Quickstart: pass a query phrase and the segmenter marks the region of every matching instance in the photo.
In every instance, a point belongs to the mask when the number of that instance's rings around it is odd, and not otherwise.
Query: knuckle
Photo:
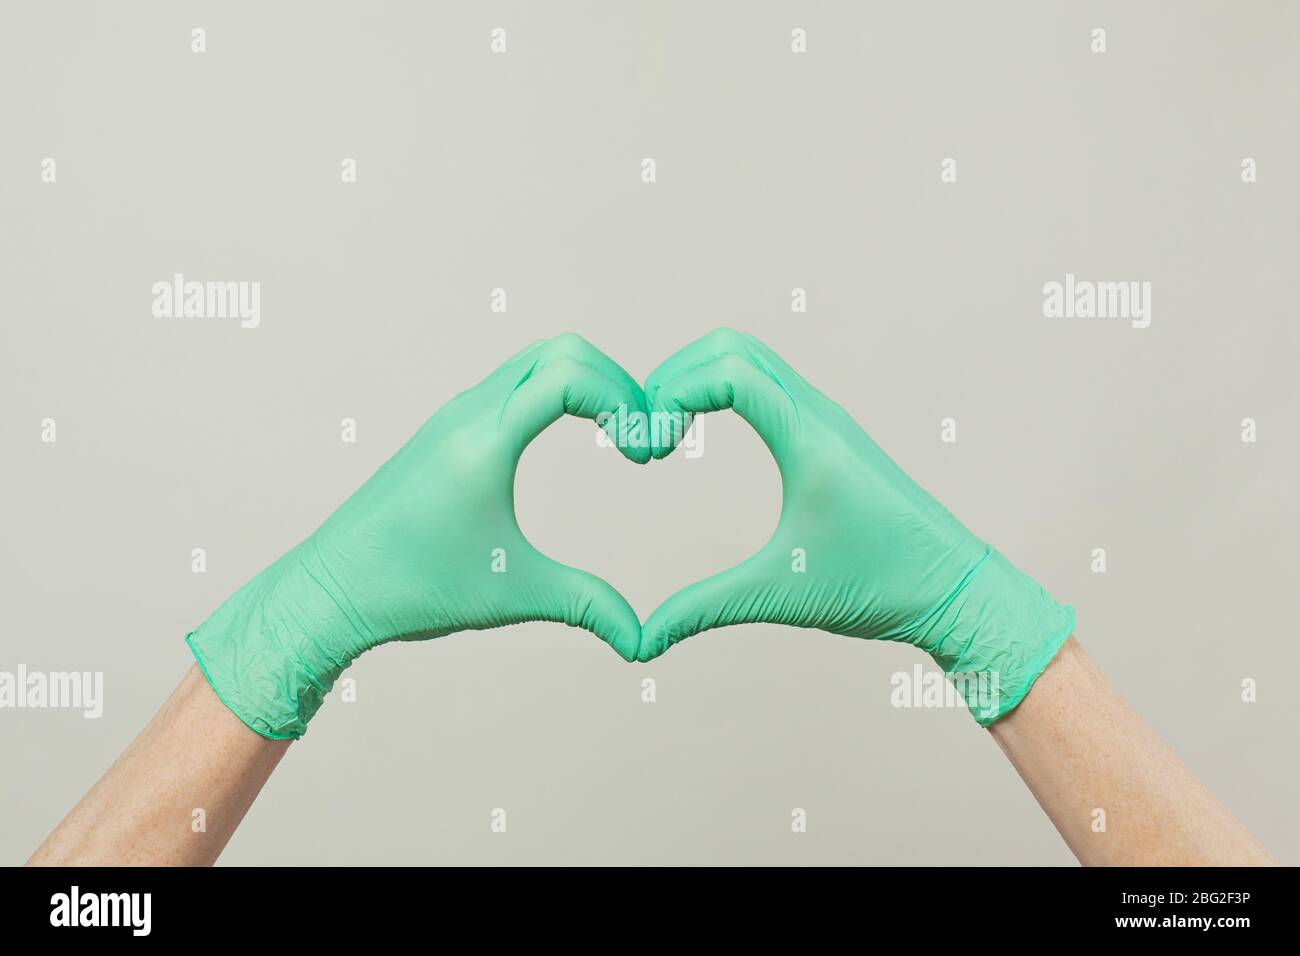
[[[751,369],[750,363],[744,358],[736,354],[727,354],[719,359],[719,368],[728,378],[738,378],[747,374]]]
[[[707,337],[709,344],[716,348],[726,350],[737,348],[745,342],[742,334],[733,328],[724,326],[716,329],[709,333]]]
[[[573,332],[565,332],[553,337],[548,343],[548,348],[554,355],[579,355],[591,348],[590,343],[582,336]]]
[[[574,378],[586,369],[584,365],[570,355],[562,354],[553,358],[547,363],[553,374],[565,378]]]

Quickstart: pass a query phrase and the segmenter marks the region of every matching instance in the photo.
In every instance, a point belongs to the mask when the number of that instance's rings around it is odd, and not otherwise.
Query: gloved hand
[[[388,641],[429,639],[467,629],[484,629],[531,620],[560,621],[595,632],[628,661],[636,658],[640,631],[638,616],[610,585],[587,573],[560,565],[534,549],[521,534],[514,512],[513,483],[518,459],[531,440],[565,413],[582,417],[646,411],[642,389],[620,366],[577,335],[564,335],[528,347],[479,384],[450,401],[315,532],[242,588],[186,639],[206,676],[221,700],[258,734],[275,739],[298,738],[339,675],[362,652]],[[649,460],[650,448],[620,446],[626,457],[640,464]],[[613,437],[618,422],[615,417],[605,429]]]
[[[819,392],[756,338],[726,329],[711,333],[668,358],[646,381],[645,394],[653,413],[704,412],[732,408],[753,426],[777,461],[784,486],[780,522],[771,540],[755,555],[734,568],[684,588],[664,602],[644,624],[639,660],[654,659],[674,643],[707,629],[749,622],[780,623],[858,637],[911,643],[929,653],[958,686],[979,723],[986,726],[1016,707],[1074,628],[1073,610],[1056,603],[1042,588],[979,539],[897,467],[840,406]],[[656,459],[669,454],[673,445],[659,442],[651,450]],[[980,679],[988,696],[977,703],[971,699]]]

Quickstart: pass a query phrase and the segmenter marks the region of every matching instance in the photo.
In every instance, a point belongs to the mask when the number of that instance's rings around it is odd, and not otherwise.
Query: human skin
[[[1236,866],[1277,865],[1275,860],[1121,697],[1073,636],[1061,649],[1020,706],[988,729],[1080,862],[1085,865],[1122,866]],[[1104,811],[1105,830],[1094,830],[1098,810]]]
[[[32,855],[27,865],[125,866],[136,865],[209,865],[215,862],[290,745],[290,740],[272,740],[254,733],[220,702],[197,666],[192,666],[170,697],[134,741]],[[203,829],[195,829],[195,810],[202,810]]]
[[[1275,860],[1125,703],[1074,638],[1069,639],[1020,706],[989,729],[1079,861],[1086,865],[1271,865]],[[218,857],[292,742],[263,738],[249,729],[220,702],[195,666],[139,736],[32,855],[28,865],[210,865]],[[195,808],[204,810],[206,829],[197,833],[192,825]],[[1094,832],[1095,809],[1105,810],[1106,831]]]
[[[994,649],[1005,643],[1028,651],[986,658],[1021,669],[1018,692],[1004,702],[1009,714],[981,718],[1083,864],[1236,864],[1273,862],[1267,853],[1122,700],[1071,636],[1073,622],[1034,583],[1007,565],[1000,570],[1002,587],[977,593],[990,570],[971,587],[950,590],[958,571],[982,553],[978,569],[991,554],[877,448],[851,418],[752,337],[723,328],[671,356],[649,380],[644,395],[625,372],[583,340],[565,335],[530,347],[456,402],[479,412],[466,427],[430,430],[413,442],[341,509],[364,533],[345,535],[341,557],[372,550],[385,560],[347,573],[335,607],[348,624],[355,591],[370,594],[371,613],[380,622],[392,617],[394,594],[421,597],[390,637],[424,630],[447,615],[422,604],[466,568],[447,554],[487,554],[480,527],[500,522],[519,539],[511,550],[530,556],[512,515],[514,465],[529,440],[565,413],[594,417],[623,401],[644,410],[646,393],[666,411],[706,412],[731,407],[754,424],[781,466],[793,526],[828,509],[842,517],[819,547],[832,576],[801,592],[788,585],[788,542],[780,542],[773,561],[755,560],[673,595],[642,627],[626,602],[604,583],[535,554],[536,583],[520,592],[530,600],[503,614],[510,591],[477,590],[447,632],[537,619],[560,620],[594,629],[628,660],[649,660],[702,629],[753,620],[830,629],[857,637],[895,639],[925,630],[902,625],[937,606],[947,609],[938,646],[917,645],[941,658],[948,635],[960,636],[968,607],[976,609],[955,662],[972,646]],[[287,740],[259,736],[229,711],[194,668],[140,736],[34,854],[31,863],[211,863],[216,859],[288,747]],[[490,507],[472,513],[459,495],[433,514],[409,548],[393,547],[389,525],[408,533],[413,515],[440,501],[429,481],[447,471],[436,440],[446,432],[475,439],[458,441],[457,474],[476,475],[481,462],[501,458]],[[302,631],[300,647],[318,648],[340,622],[327,601],[312,614],[288,615]],[[258,641],[268,632],[261,604],[254,604],[256,627],[245,628],[238,614],[208,622],[216,647],[242,628]],[[527,413],[505,453],[480,436],[497,436],[514,396],[533,394],[511,406]],[[256,672],[242,683],[237,666],[226,669],[230,687],[285,684]],[[409,565],[434,552],[443,555],[444,565],[411,576]],[[471,544],[447,549],[444,528],[457,529]],[[630,460],[645,462],[652,450],[624,449]],[[682,434],[677,430],[654,457],[669,453]],[[375,578],[400,586],[371,595]],[[201,808],[206,828],[197,833],[192,821]],[[1093,830],[1098,810],[1105,811],[1106,828]],[[794,541],[808,542],[808,529],[801,526]],[[864,563],[862,542],[877,546]],[[828,596],[846,607],[822,608]],[[449,482],[458,493],[467,481]],[[300,658],[282,655],[291,668]],[[371,521],[376,511],[392,520]]]

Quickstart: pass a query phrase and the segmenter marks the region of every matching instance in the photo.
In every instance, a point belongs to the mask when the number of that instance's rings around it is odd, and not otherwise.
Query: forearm
[[[989,729],[1080,862],[1086,865],[1274,865],[1270,855],[1122,699],[1074,638],[1069,639],[1017,708]]]
[[[192,667],[173,694],[130,746],[33,854],[28,865],[209,865],[216,860],[291,742],[287,740],[269,740],[251,731],[220,702],[197,667]]]

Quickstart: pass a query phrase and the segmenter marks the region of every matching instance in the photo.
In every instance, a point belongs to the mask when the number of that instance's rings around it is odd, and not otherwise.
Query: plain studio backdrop
[[[0,439],[3,455],[0,670],[102,671],[105,712],[0,709],[0,860],[20,863],[134,737],[192,662],[182,638],[244,582],[309,533],[445,402],[530,341],[572,329],[642,378],[671,352],[719,324],[754,332],[851,413],[903,469],[1078,614],[1078,636],[1131,703],[1283,862],[1300,862],[1296,598],[1296,225],[1300,154],[1297,4],[641,3],[4,4],[0,12]],[[696,636],[651,665],[627,665],[591,634],[550,623],[374,650],[353,666],[357,701],[330,700],[284,761],[222,858],[226,863],[1071,863],[1072,857],[988,734],[962,709],[893,707],[891,676],[930,661],[914,649],[768,625]],[[746,558],[776,527],[781,481],[766,449],[730,412],[703,420],[704,454],[636,468],[596,442],[591,423],[565,419],[527,450],[515,486],[520,524],[538,548],[608,579],[644,617],[676,588]],[[1152,283],[1152,324],[1043,317],[1043,285],[1066,277]],[[152,285],[173,277],[261,283],[260,323],[154,317]],[[206,549],[207,573],[191,571],[192,549]],[[791,312],[794,288],[806,289],[807,313]],[[793,30],[806,30],[807,53],[791,52]]]

